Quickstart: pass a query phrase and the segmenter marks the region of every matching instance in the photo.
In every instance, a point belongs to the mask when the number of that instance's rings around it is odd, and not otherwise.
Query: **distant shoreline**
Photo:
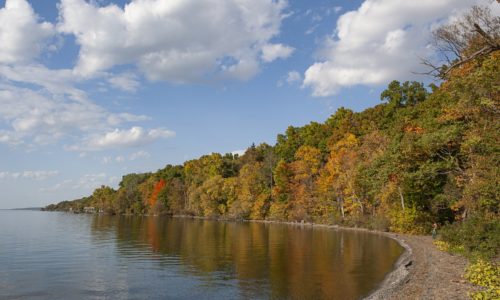
[[[38,211],[42,211],[42,207],[28,207],[26,208],[18,208],[4,209],[0,209],[1,210],[23,210]]]

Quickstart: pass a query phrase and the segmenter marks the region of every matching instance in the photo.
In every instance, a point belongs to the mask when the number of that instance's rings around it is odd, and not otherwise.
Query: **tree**
[[[102,185],[102,186],[93,191],[92,197],[94,205],[99,209],[108,212],[114,213],[114,205],[116,193],[116,191],[110,187]]]
[[[485,6],[473,6],[472,9],[459,18],[453,23],[439,27],[433,33],[434,40],[433,45],[444,60],[441,67],[427,59],[422,62],[430,68],[427,74],[431,74],[442,79],[447,78],[451,70],[456,69],[478,58],[486,56],[496,51],[500,50],[500,16],[493,16],[490,9]]]
[[[304,145],[299,148],[295,154],[295,160],[291,165],[292,174],[291,187],[292,199],[289,215],[292,218],[296,220],[305,220],[310,221],[312,218],[312,210],[315,199],[315,181],[318,174],[321,163],[321,152],[317,148]]]
[[[200,206],[202,211],[202,215],[210,217],[223,215],[226,211],[227,200],[224,196],[223,191],[224,180],[221,175],[217,175],[207,179],[198,189],[199,195]]]
[[[148,204],[149,204],[150,209],[154,208],[156,204],[159,197],[159,195],[165,188],[166,183],[165,180],[161,179],[154,184],[153,190],[149,198]]]
[[[274,171],[274,184],[272,192],[272,198],[273,200],[270,207],[269,215],[271,219],[285,220],[287,217],[287,211],[289,203],[291,196],[291,185],[292,171],[289,164],[287,164],[283,158],[278,163]]]
[[[230,215],[237,218],[248,218],[261,219],[265,217],[267,213],[269,196],[266,174],[263,171],[263,162],[255,162],[242,165],[238,179],[238,184],[237,199],[232,205],[230,211]]]
[[[387,101],[391,108],[401,107],[411,105],[415,105],[425,100],[429,94],[422,83],[417,82],[413,81],[412,82],[406,81],[401,85],[399,81],[395,80],[388,85],[388,88],[382,92],[381,97],[381,101]]]
[[[344,218],[349,214],[355,213],[357,209],[361,215],[364,213],[364,207],[356,192],[355,185],[355,176],[357,159],[357,155],[356,151],[359,144],[358,138],[351,134],[347,134],[343,139],[339,141],[331,147],[330,155],[326,164],[321,173],[318,183],[322,192],[330,195],[330,197],[335,199],[338,205],[342,218]]]

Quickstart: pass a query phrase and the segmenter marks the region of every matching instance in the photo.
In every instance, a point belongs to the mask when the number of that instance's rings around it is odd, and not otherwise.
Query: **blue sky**
[[[418,56],[435,57],[429,44],[431,31],[478,2],[494,7],[489,1],[402,1],[392,0],[338,1],[204,0],[93,1],[75,0],[47,1],[0,0],[0,200],[0,208],[39,206],[84,196],[102,184],[115,186],[125,173],[151,171],[213,152],[227,153],[244,149],[253,143],[274,143],[277,134],[282,133],[289,125],[300,126],[313,121],[324,121],[341,106],[359,111],[379,103],[379,94],[391,79],[429,81],[412,73],[423,68],[418,62]]]

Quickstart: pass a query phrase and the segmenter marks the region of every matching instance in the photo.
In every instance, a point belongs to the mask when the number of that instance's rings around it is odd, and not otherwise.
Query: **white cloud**
[[[113,76],[108,79],[108,82],[115,88],[128,92],[136,92],[140,85],[140,83],[136,75],[132,73],[125,73],[119,75]]]
[[[151,156],[148,152],[141,150],[136,152],[135,152],[127,156],[121,155],[115,157],[109,156],[104,156],[101,161],[105,164],[109,164],[113,162],[121,163],[127,161],[132,161],[137,160],[143,158],[148,158]]]
[[[152,156],[147,152],[142,150],[139,151],[135,152],[129,155],[129,160],[136,160],[142,158],[148,158]]]
[[[286,83],[290,86],[294,84],[300,83],[302,81],[302,77],[300,73],[297,71],[294,70],[290,71],[277,82],[277,86],[280,87],[281,87]]]
[[[28,170],[24,171],[16,172],[1,171],[0,174],[0,179],[25,179],[44,180],[48,178],[59,174],[59,172],[57,171],[35,170]]]
[[[7,131],[3,130],[0,130],[0,144],[6,144],[11,146],[15,146],[21,144],[22,144],[22,140],[12,132]]]
[[[97,174],[86,174],[79,178],[78,180],[69,182],[70,184],[71,182],[71,187],[74,189],[83,189],[81,188],[90,189],[95,188],[99,186],[108,182],[108,176],[104,173],[99,173]]]
[[[45,144],[52,143],[64,138],[78,138],[83,135],[109,130],[117,125],[129,122],[134,122],[149,119],[145,116],[138,116],[126,113],[110,113],[102,107],[94,103],[85,97],[85,93],[75,90],[77,95],[54,94],[44,89],[21,88],[10,84],[4,84],[0,83],[0,123],[7,125],[8,130],[0,130],[0,143],[12,145],[20,144],[25,141],[36,144]]]
[[[25,0],[6,0],[5,7],[0,9],[0,63],[15,63],[26,62],[38,56],[41,51],[47,47],[47,40],[55,34],[55,28],[51,23],[45,22],[39,22],[39,18],[34,12],[30,4]]]
[[[315,31],[319,26],[319,24],[314,24],[314,25],[310,27],[306,30],[304,34],[307,35],[313,34]]]
[[[294,48],[281,44],[267,44],[262,47],[262,59],[266,62],[271,62],[279,58],[283,59],[287,58],[293,53],[294,49]]]
[[[286,82],[291,85],[302,80],[302,77],[300,73],[296,71],[289,71],[286,78]]]
[[[116,186],[119,182],[119,178],[115,176],[109,176],[105,173],[98,173],[94,174],[83,174],[80,178],[76,179],[67,179],[54,185],[54,186],[39,189],[42,192],[59,192],[63,190],[84,190],[88,193],[102,185]]]
[[[52,94],[65,94],[69,95],[74,99],[80,99],[85,97],[85,93],[81,90],[74,87],[74,84],[82,80],[82,78],[69,69],[51,70],[41,65],[33,64],[26,64],[22,65],[9,66],[5,65],[0,65],[0,77],[9,82],[20,83],[27,83],[42,87]]]
[[[62,0],[60,6],[60,21],[58,28],[60,32],[75,35],[80,49],[76,71],[88,76],[120,64],[135,64],[151,80],[165,80],[176,83],[199,81],[215,75],[243,79],[253,76],[259,69],[259,56],[263,46],[268,44],[271,39],[279,34],[281,22],[285,16],[283,12],[287,6],[286,1],[258,0],[228,0],[224,1],[204,0],[167,1],[154,0],[146,1],[133,0],[121,8],[113,4],[101,7],[97,6],[96,2],[88,2],[81,0]]]
[[[108,132],[102,135],[94,135],[89,137],[81,144],[71,146],[67,147],[67,150],[76,151],[98,151],[108,149],[123,147],[135,147],[149,144],[159,139],[166,138],[170,138],[175,136],[175,132],[163,128],[159,128],[148,130],[146,130],[141,127],[136,126],[126,130],[115,129],[114,131]]]
[[[360,84],[365,85],[377,85],[384,84],[394,79],[408,79],[412,77],[412,71],[419,71],[421,67],[418,57],[427,57],[432,54],[429,45],[431,29],[437,22],[441,22],[451,15],[472,5],[471,0],[445,0],[437,1],[433,0],[411,1],[387,0],[365,0],[357,10],[348,12],[339,17],[335,33],[335,37],[327,39],[323,46],[322,52],[323,60],[310,66],[305,73],[303,85],[311,88],[314,96],[327,96],[337,93],[341,88]]]

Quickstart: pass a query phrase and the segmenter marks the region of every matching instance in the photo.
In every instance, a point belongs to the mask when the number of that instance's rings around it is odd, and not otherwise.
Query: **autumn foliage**
[[[154,207],[158,199],[158,196],[161,191],[165,186],[166,184],[165,180],[161,179],[159,181],[155,183],[152,193],[148,200],[148,203],[150,207]]]

